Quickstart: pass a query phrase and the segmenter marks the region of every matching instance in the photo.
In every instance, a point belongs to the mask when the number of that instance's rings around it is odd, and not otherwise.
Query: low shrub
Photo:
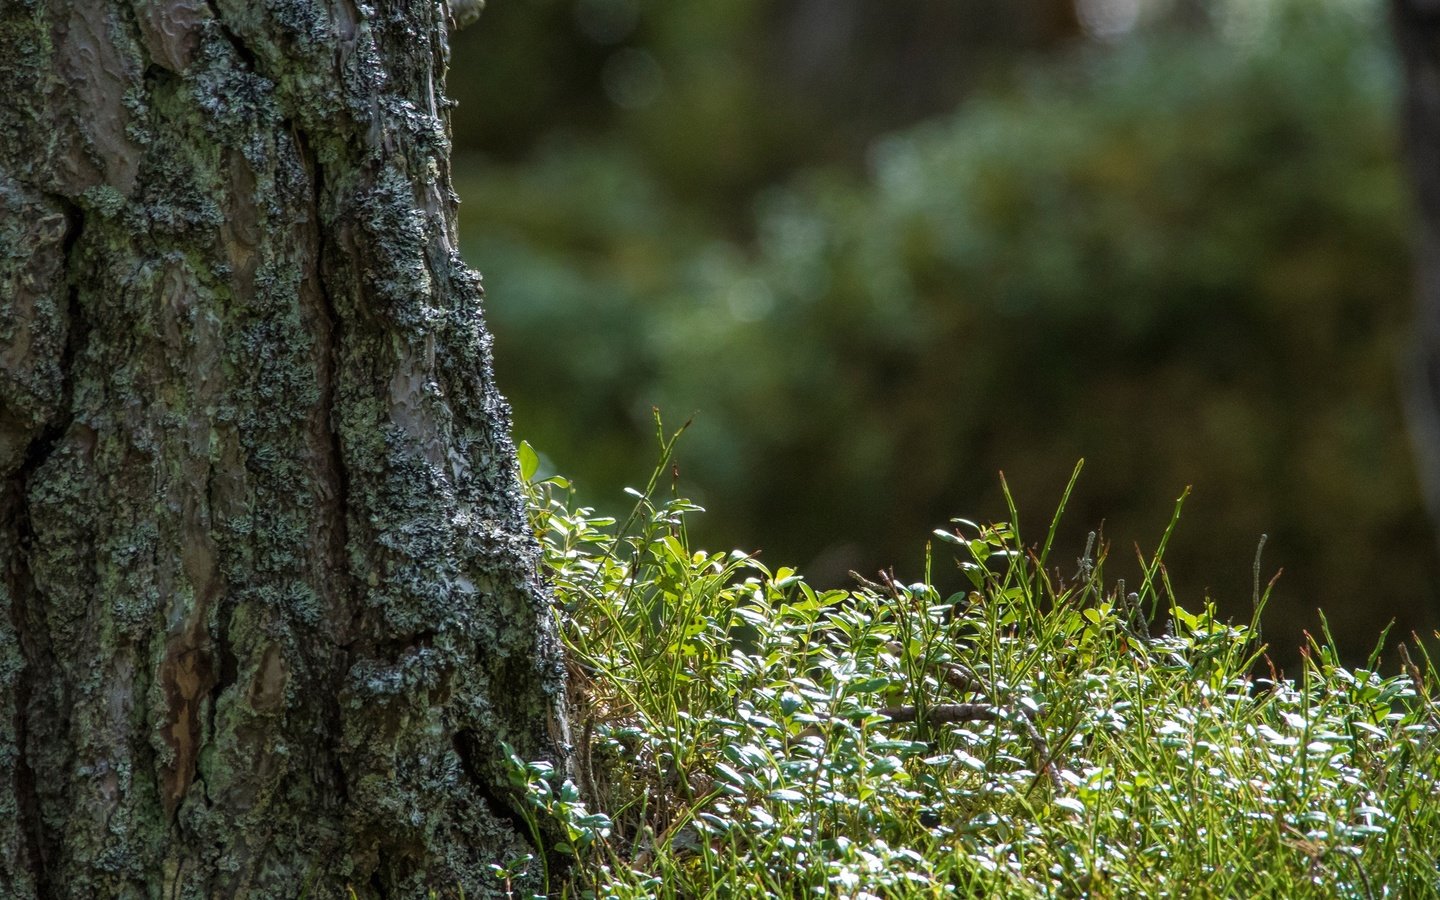
[[[537,456],[522,449],[534,520],[556,595],[572,668],[576,784],[545,767],[514,758],[516,781],[530,792],[534,816],[558,818],[570,841],[545,850],[572,856],[576,864],[549,884],[555,894],[606,897],[1069,897],[1419,897],[1440,892],[1440,765],[1434,668],[1420,643],[1401,649],[1396,673],[1382,676],[1377,651],[1363,668],[1342,667],[1329,634],[1311,640],[1293,678],[1269,668],[1258,622],[1268,597],[1256,556],[1253,618],[1245,624],[1222,621],[1208,599],[1186,608],[1175,597],[1161,558],[1168,530],[1133,588],[1107,577],[1104,544],[1062,561],[1055,551],[1058,515],[1040,542],[1023,536],[1017,521],[986,525],[962,520],[936,534],[931,564],[961,570],[969,589],[942,596],[931,577],[904,585],[886,573],[859,578],[852,589],[816,591],[792,568],[769,568],[751,555],[694,550],[686,526],[699,507],[664,490],[673,437],[653,478],[621,522],[576,505],[565,478],[536,478]]]

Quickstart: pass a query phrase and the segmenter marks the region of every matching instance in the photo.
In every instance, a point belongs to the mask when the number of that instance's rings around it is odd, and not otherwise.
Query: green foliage
[[[663,491],[674,439],[630,517],[620,524],[573,504],[566,479],[531,480],[532,512],[560,607],[571,660],[580,788],[604,816],[584,812],[575,786],[554,787],[554,773],[514,759],[519,784],[529,783],[535,807],[564,818],[577,866],[563,890],[591,896],[1088,897],[1428,897],[1440,889],[1440,765],[1434,667],[1406,662],[1400,675],[1340,666],[1332,641],[1311,641],[1297,679],[1250,676],[1264,656],[1257,623],[1269,595],[1258,587],[1249,625],[1223,622],[1207,600],[1193,612],[1176,601],[1158,553],[1142,564],[1147,576],[1136,592],[1107,578],[1104,554],[1085,553],[1071,576],[1049,555],[1056,525],[1039,547],[1024,540],[1015,522],[983,526],[959,520],[938,535],[965,569],[972,589],[944,596],[929,578],[903,585],[886,574],[848,590],[817,591],[791,568],[768,568],[750,555],[694,550],[686,536],[695,505]],[[1166,631],[1152,638],[1140,608],[1158,609]]]
[[[713,531],[809,564],[819,584],[840,584],[846,569],[892,565],[955,506],[1005,515],[993,474],[1003,465],[1028,515],[1031,497],[1054,497],[1078,456],[1092,463],[1071,504],[1086,525],[1107,514],[1138,525],[1192,482],[1188,532],[1171,551],[1185,590],[1242,602],[1248,593],[1247,549],[1262,532],[1287,575],[1277,592],[1279,655],[1293,661],[1301,622],[1321,602],[1334,614],[1348,660],[1365,655],[1357,635],[1393,614],[1416,629],[1434,592],[1435,550],[1415,489],[1395,386],[1409,283],[1402,198],[1394,165],[1393,74],[1378,10],[1335,2],[1295,5],[1268,23],[1212,35],[1154,32],[1109,48],[1088,47],[975,95],[950,116],[875,141],[865,177],[819,167],[762,192],[740,236],[657,174],[653,158],[619,134],[548,144],[523,166],[461,165],[461,188],[482,218],[463,220],[468,253],[486,266],[500,371],[519,425],[586,485],[617,489],[645,439],[651,406],[698,417],[682,469],[725,500]],[[1118,547],[1142,534],[1111,530]]]

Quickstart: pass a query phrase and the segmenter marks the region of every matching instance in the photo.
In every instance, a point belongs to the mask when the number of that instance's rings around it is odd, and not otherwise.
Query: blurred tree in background
[[[1003,469],[1020,503],[1022,525],[1038,538],[1077,459],[1088,460],[1061,534],[1076,555],[1101,521],[1117,562],[1155,544],[1183,487],[1195,485],[1167,560],[1182,601],[1210,592],[1236,615],[1248,615],[1255,542],[1267,532],[1266,573],[1285,567],[1266,625],[1284,660],[1323,605],[1346,652],[1362,655],[1392,616],[1401,634],[1432,627],[1438,568],[1402,421],[1397,365],[1409,314],[1408,205],[1396,168],[1396,71],[1380,8],[1346,0],[1200,2],[871,0],[497,0],[455,46],[457,176],[467,257],[485,269],[502,386],[514,402],[517,428],[600,505],[641,476],[653,447],[652,407],[696,423],[680,450],[687,492],[709,499],[705,541],[763,549],[767,560],[799,563],[819,582],[892,565],[902,577],[919,573],[923,539],[951,516],[1005,517],[996,471]]]

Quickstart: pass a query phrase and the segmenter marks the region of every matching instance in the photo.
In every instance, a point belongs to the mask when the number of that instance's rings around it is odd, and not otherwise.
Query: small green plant
[[[503,883],[505,894],[508,900],[513,897],[513,884],[514,880],[526,874],[535,857],[531,854],[524,854],[509,861],[503,865],[492,863],[489,867],[492,873]]]
[[[528,805],[521,810],[534,844],[539,849],[564,856],[582,858],[596,843],[610,834],[611,822],[606,814],[589,812],[580,797],[580,792],[572,781],[565,779],[556,787],[556,775],[553,765],[546,761],[527,762],[521,759],[508,744],[501,744],[509,759],[511,784],[523,793]],[[528,854],[503,866],[491,865],[497,877],[505,880],[508,892],[511,879],[524,872],[534,857]],[[563,829],[564,840],[547,845],[541,823],[541,817]],[[544,871],[544,883],[548,892],[552,884],[548,856],[542,855],[541,860]]]
[[[1065,897],[1419,897],[1440,892],[1440,760],[1434,667],[1418,641],[1395,675],[1379,674],[1379,649],[1360,670],[1342,667],[1328,632],[1310,642],[1296,679],[1266,670],[1258,622],[1268,596],[1257,576],[1253,620],[1245,625],[1221,621],[1208,599],[1191,612],[1172,593],[1160,552],[1140,560],[1138,591],[1106,578],[1106,550],[1092,539],[1070,575],[1053,562],[1054,522],[1040,545],[1025,543],[1018,521],[985,525],[957,519],[936,537],[969,580],[969,590],[943,595],[935,588],[928,551],[922,579],[907,584],[889,572],[857,578],[854,589],[816,591],[792,568],[769,568],[751,555],[692,550],[684,524],[699,508],[663,488],[676,435],[662,436],[661,464],[624,522],[576,505],[564,478],[537,479],[538,455],[522,450],[535,525],[559,603],[572,673],[579,785],[559,785],[548,767],[512,760],[535,813],[562,823],[576,864],[559,889],[597,897]]]

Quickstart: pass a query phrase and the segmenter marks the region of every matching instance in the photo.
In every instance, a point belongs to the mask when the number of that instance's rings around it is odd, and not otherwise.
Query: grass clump
[[[749,554],[696,551],[686,540],[686,522],[699,508],[658,490],[674,441],[623,523],[574,505],[565,479],[535,480],[533,451],[523,450],[535,524],[558,599],[572,667],[577,740],[572,779],[516,758],[516,780],[530,791],[536,817],[558,818],[571,839],[556,849],[575,858],[556,894],[613,897],[1418,897],[1440,893],[1440,810],[1435,669],[1419,643],[1394,676],[1378,673],[1378,649],[1363,669],[1342,667],[1330,639],[1311,641],[1297,678],[1251,676],[1264,657],[1257,623],[1267,595],[1256,586],[1255,620],[1244,625],[1220,621],[1208,600],[1192,613],[1170,595],[1160,556],[1144,560],[1139,591],[1106,579],[1103,548],[1062,570],[1050,557],[1054,525],[1042,545],[1026,544],[1016,523],[956,523],[937,535],[969,579],[970,589],[943,597],[929,576],[907,585],[884,573],[846,590],[817,591],[790,568],[770,568]]]

